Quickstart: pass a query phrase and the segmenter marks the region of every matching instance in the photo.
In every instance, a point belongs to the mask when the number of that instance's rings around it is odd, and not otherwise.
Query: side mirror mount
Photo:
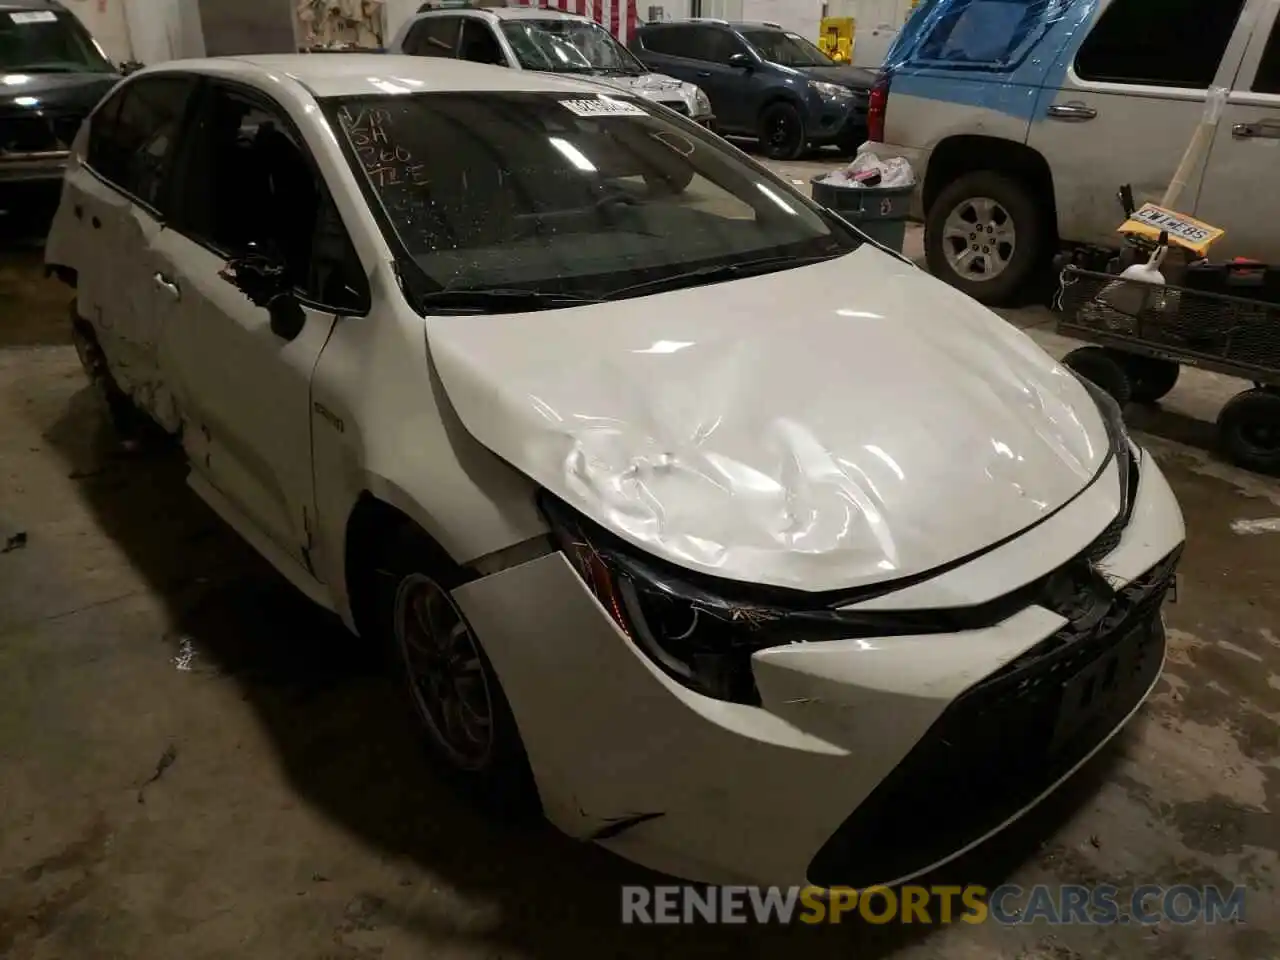
[[[119,70],[122,76],[128,76],[144,68],[145,64],[135,60],[123,61],[119,66]]]
[[[276,296],[267,305],[270,318],[270,328],[275,335],[286,341],[292,341],[300,335],[306,324],[306,315],[302,306],[291,291]]]
[[[257,244],[250,244],[250,252],[244,256],[229,260],[219,276],[241,291],[252,304],[269,311],[272,332],[286,340],[294,340],[305,326],[306,315],[293,293],[286,264],[278,252]]]
[[[748,70],[752,70],[754,65],[748,54],[741,52],[730,54],[728,61],[728,65],[738,68]]]

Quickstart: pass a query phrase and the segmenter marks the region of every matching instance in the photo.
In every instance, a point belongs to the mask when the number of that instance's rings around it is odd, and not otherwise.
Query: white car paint
[[[422,12],[401,24],[387,47],[389,53],[401,54],[405,52],[405,41],[416,24],[423,20],[445,17],[463,18],[486,26],[502,50],[506,67],[517,70],[525,70],[511,44],[499,26],[502,21],[543,22],[567,21],[589,24],[603,31],[604,27],[587,17],[540,7],[494,7],[481,9],[448,9]],[[646,73],[638,76],[573,75],[574,79],[609,90],[642,97],[657,103],[682,104],[690,117],[707,125],[714,121],[709,101],[697,85],[656,73]]]
[[[549,528],[533,497],[543,485],[672,570],[811,592],[880,583],[854,611],[969,610],[1046,576],[1080,553],[1118,516],[1123,480],[1103,418],[1087,392],[1022,334],[913,267],[868,245],[835,261],[706,287],[535,314],[424,318],[409,307],[393,271],[393,256],[315,98],[392,89],[590,93],[589,84],[447,60],[349,55],[177,61],[128,79],[189,74],[230,79],[270,96],[289,114],[326,182],[370,282],[368,315],[337,317],[310,309],[301,335],[285,344],[270,331],[266,315],[218,278],[217,258],[105,183],[86,163],[87,126],[76,141],[46,260],[78,270],[77,311],[95,329],[116,379],[165,426],[180,431],[196,491],[306,594],[355,625],[348,587],[347,525],[365,497],[399,509],[477,577],[452,592],[502,681],[548,818],[571,836],[594,839],[638,863],[707,881],[804,882],[817,851],[967,693],[1063,629],[1064,618],[1029,598],[987,627],[793,644],[756,651],[751,661],[759,705],[709,697],[673,680],[620,628],[559,549],[540,545]],[[1131,519],[1100,565],[1117,591],[1137,582],[1184,542],[1181,513],[1155,462],[1140,454]],[[933,858],[944,861],[1020,815],[1118,731],[1131,709],[1100,733],[1088,753],[994,823]],[[809,202],[771,178],[780,203]],[[639,815],[645,822],[612,832],[610,825]]]
[[[1088,81],[1077,75],[1073,61],[1083,39],[1094,28],[1112,0],[1084,0],[1068,12],[1085,11],[1088,16],[1059,49],[1048,42],[1031,52],[1025,62],[1041,64],[1062,82],[1047,88],[1025,87],[993,71],[959,74],[926,97],[889,89],[884,150],[907,158],[920,175],[921,188],[935,193],[945,185],[930,165],[939,150],[955,144],[957,137],[978,136],[1029,146],[1047,164],[1053,183],[1058,236],[1064,242],[1118,245],[1117,229],[1123,217],[1115,192],[1123,183],[1132,185],[1137,203],[1160,202],[1206,109],[1208,91],[1136,84]],[[1228,105],[1220,120],[1213,149],[1192,177],[1177,207],[1226,230],[1226,237],[1214,247],[1215,256],[1247,256],[1269,262],[1280,260],[1280,243],[1273,225],[1280,216],[1280,201],[1274,192],[1241,189],[1241,183],[1264,183],[1273,171],[1277,139],[1236,137],[1236,124],[1280,119],[1280,95],[1252,91],[1263,51],[1277,23],[1278,0],[1248,0],[1212,84],[1228,91]],[[1093,119],[1075,122],[1052,119],[1049,108],[1070,104],[1097,112]],[[984,155],[996,169],[1001,149],[998,142],[985,147],[962,170],[984,169]],[[909,61],[886,64],[895,73],[909,76],[917,68]],[[924,217],[918,193],[915,214]]]
[[[1025,529],[1073,499],[1102,466],[1108,439],[1078,380],[1002,320],[910,265],[867,245],[851,255],[804,268],[668,294],[660,311],[645,297],[585,310],[498,316],[481,325],[469,317],[428,319],[430,350],[459,416],[473,435],[534,480],[631,542],[682,566],[727,578],[817,592],[872,584],[928,572]],[[559,362],[566,342],[575,344],[572,369]],[[1099,504],[1099,516],[1114,516],[1119,501]]]

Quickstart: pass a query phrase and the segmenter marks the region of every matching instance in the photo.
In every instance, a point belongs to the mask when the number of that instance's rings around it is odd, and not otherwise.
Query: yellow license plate
[[[1205,255],[1209,247],[1225,235],[1225,231],[1180,213],[1147,203],[1119,228],[1118,232],[1128,235],[1138,235],[1155,241],[1162,232],[1167,232],[1171,244],[1185,248],[1201,256]]]

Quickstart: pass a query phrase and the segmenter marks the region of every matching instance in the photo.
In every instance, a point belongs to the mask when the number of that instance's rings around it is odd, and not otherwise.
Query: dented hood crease
[[[1101,469],[1109,452],[1105,426],[1090,396],[1075,378],[1026,337],[984,308],[914,267],[866,246],[835,260],[763,276],[610,303],[528,314],[426,318],[428,344],[445,390],[467,430],[481,443],[584,514],[645,551],[692,570],[742,581],[813,591],[853,588],[917,575],[980,551],[1033,525],[1076,496]],[[1100,530],[1120,508],[1118,488],[1108,514],[1097,517]]]

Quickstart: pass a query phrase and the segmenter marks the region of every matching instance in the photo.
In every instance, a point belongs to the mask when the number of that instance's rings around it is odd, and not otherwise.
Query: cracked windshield
[[[532,70],[562,72],[641,76],[649,71],[608,32],[596,24],[579,21],[549,20],[520,20],[503,22],[501,28],[522,66]]]

